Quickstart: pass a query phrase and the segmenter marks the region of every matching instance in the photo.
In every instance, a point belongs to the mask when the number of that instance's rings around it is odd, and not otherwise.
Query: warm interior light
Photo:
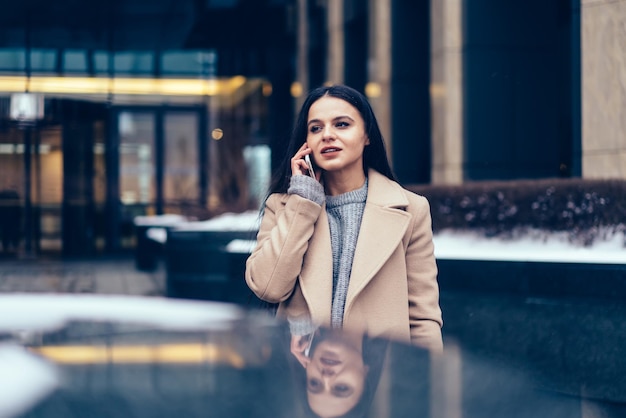
[[[245,360],[236,352],[232,348],[213,344],[198,344],[193,343],[189,344],[130,345],[126,346],[117,345],[109,346],[52,346],[32,347],[30,350],[58,363],[69,364],[138,363],[199,363],[226,364],[234,367],[241,368],[245,366]]]
[[[222,139],[223,137],[223,130],[219,128],[215,128],[217,129],[213,129],[211,134],[213,139],[218,140]]]
[[[301,96],[303,92],[302,84],[298,82],[294,82],[291,84],[290,91],[292,97],[296,98]]]
[[[0,154],[24,154],[24,145],[15,143],[0,143]],[[33,149],[37,151],[38,154],[48,154],[52,151],[52,147],[48,144],[41,144],[37,146],[33,145]]]
[[[377,98],[381,96],[382,92],[382,90],[380,84],[375,82],[370,82],[366,84],[365,89],[365,93],[367,97],[372,98]]]
[[[218,79],[176,79],[126,78],[70,77],[30,77],[29,82],[25,76],[0,76],[0,92],[12,93],[17,92],[24,92],[28,81],[30,92],[35,93],[80,94],[149,95],[180,96],[231,95],[246,83],[247,79],[242,76]]]
[[[445,87],[443,84],[437,83],[431,83],[429,87],[430,94],[432,98],[441,97],[445,96]]]

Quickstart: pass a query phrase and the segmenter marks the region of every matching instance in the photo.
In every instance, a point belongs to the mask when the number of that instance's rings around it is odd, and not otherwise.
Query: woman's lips
[[[324,154],[333,153],[341,151],[341,149],[339,148],[333,147],[329,147],[321,150],[321,154],[323,155]]]

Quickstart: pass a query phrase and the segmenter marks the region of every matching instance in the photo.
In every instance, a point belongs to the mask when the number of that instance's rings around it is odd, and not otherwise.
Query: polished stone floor
[[[0,293],[14,292],[57,293],[84,293],[107,294],[143,295],[162,295],[164,291],[165,275],[165,269],[162,263],[158,264],[158,268],[154,271],[150,272],[141,271],[135,268],[135,262],[132,256],[121,256],[119,257],[99,258],[91,260],[75,260],[41,259],[28,260],[22,259],[0,259]]]
[[[445,355],[433,360],[408,347],[393,344],[388,347],[374,402],[369,417],[526,417],[601,418],[626,417],[626,307],[618,301],[578,297],[531,297],[494,291],[442,289],[441,296],[444,321]],[[81,324],[66,324],[61,331],[47,333],[41,345],[66,344],[99,347],[106,341],[109,346],[178,346],[182,343],[202,344],[204,353],[213,350],[223,356],[193,358],[192,365],[150,357],[150,361],[85,362],[69,365],[58,360],[56,366],[65,378],[55,393],[24,417],[81,416],[81,411],[90,411],[91,416],[168,416],[184,414],[194,417],[212,406],[216,416],[305,416],[295,414],[297,396],[292,385],[277,384],[277,375],[287,379],[284,358],[267,357],[260,364],[245,347],[257,347],[262,340],[272,353],[286,352],[273,333],[262,336],[245,326],[222,333],[204,329],[186,333],[154,327],[142,327],[111,321],[109,326],[95,325],[87,319]],[[144,300],[162,300],[166,272],[162,264],[153,272],[137,271],[132,257],[79,261],[0,260],[0,296],[38,295],[137,296]],[[255,367],[241,369],[242,357]],[[281,392],[287,401],[276,403]],[[121,301],[111,311],[119,311]],[[601,286],[602,282],[595,281],[590,285]]]

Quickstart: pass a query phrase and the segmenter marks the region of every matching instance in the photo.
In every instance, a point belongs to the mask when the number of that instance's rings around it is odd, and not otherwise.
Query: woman
[[[385,337],[408,342],[437,351],[442,349],[441,327],[442,323],[429,205],[426,199],[404,189],[397,183],[387,160],[384,142],[371,106],[362,94],[346,86],[337,85],[315,89],[307,97],[298,116],[284,162],[275,174],[265,203],[256,247],[247,261],[245,275],[248,286],[261,300],[279,304],[277,314],[287,318],[295,335],[307,335],[318,325],[364,332],[371,337]],[[305,158],[308,154],[313,161],[315,178],[310,176]]]

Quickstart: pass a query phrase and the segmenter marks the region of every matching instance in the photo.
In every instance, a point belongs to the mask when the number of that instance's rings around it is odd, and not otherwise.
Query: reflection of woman
[[[308,415],[316,417],[361,417],[366,416],[379,380],[384,360],[387,343],[383,340],[372,340],[359,334],[349,333],[334,329],[321,328],[307,336],[292,338],[291,351],[300,366],[295,366],[296,379],[296,389],[300,389],[300,394],[305,393],[306,402]]]
[[[258,244],[246,263],[246,282],[261,300],[279,304],[277,315],[289,318],[293,333],[304,335],[317,325],[351,329],[376,337],[385,336],[436,350],[442,350],[441,316],[429,205],[425,198],[407,191],[396,182],[386,157],[384,142],[371,106],[362,94],[346,86],[334,86],[314,89],[303,103],[282,167],[275,173],[257,237]],[[308,154],[314,162],[315,178],[309,176],[305,159]]]

